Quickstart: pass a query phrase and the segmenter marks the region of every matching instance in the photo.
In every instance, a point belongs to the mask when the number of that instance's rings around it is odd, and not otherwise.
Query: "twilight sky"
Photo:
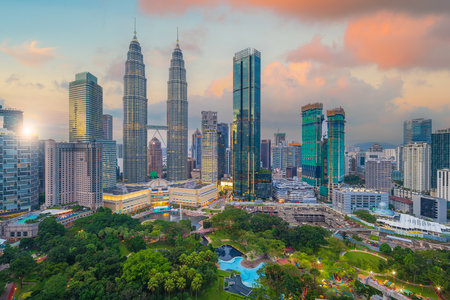
[[[346,112],[346,144],[371,141],[402,143],[402,120],[417,117],[433,118],[433,130],[450,126],[450,0],[388,0],[370,1],[348,0],[192,0],[188,1],[174,0],[81,0],[75,1],[25,0],[3,2],[0,24],[0,102],[24,111],[25,124],[41,137],[68,140],[68,84],[78,72],[88,71],[97,76],[104,93],[104,112],[114,115],[114,138],[122,142],[122,102],[124,63],[133,32],[133,19],[137,17],[137,35],[142,47],[148,82],[149,124],[165,124],[168,70],[170,58],[176,39],[176,26],[180,28],[180,45],[183,51],[187,69],[190,135],[199,126],[201,109],[218,111],[219,122],[230,122],[232,118],[232,58],[235,52],[250,46],[262,51],[262,138],[272,138],[275,131],[287,132],[287,140],[301,141],[300,107],[311,102],[323,102],[325,110],[342,105]]]

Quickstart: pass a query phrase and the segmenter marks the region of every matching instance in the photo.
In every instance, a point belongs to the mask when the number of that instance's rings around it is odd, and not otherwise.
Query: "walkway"
[[[341,252],[340,255],[340,256],[344,256],[347,252],[359,252],[369,254],[377,257],[384,260],[385,261],[387,261],[387,258],[376,253],[371,252],[363,250],[353,249],[355,250],[350,250]]]

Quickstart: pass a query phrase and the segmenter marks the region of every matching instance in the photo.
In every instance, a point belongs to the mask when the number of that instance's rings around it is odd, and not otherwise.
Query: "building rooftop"
[[[208,183],[204,183],[197,181],[186,181],[188,182],[176,183],[170,186],[171,188],[175,187],[176,188],[180,188],[195,189],[199,189],[212,184]]]
[[[399,220],[393,220],[377,219],[377,221],[381,222],[391,227],[404,229],[410,231],[420,231],[440,233],[446,234],[450,234],[450,227],[445,225],[434,222],[427,221],[416,217],[405,214],[400,214]]]
[[[117,195],[123,195],[139,191],[144,190],[149,188],[145,186],[130,186],[122,185],[118,185],[115,187],[104,190],[104,194]]]
[[[414,204],[413,203],[413,201],[405,198],[394,196],[390,196],[389,199],[395,201],[403,203],[410,205]]]

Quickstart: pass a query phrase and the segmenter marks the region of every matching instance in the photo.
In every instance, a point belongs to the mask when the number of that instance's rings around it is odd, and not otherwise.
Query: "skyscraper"
[[[260,163],[260,125],[261,103],[260,96],[261,74],[261,53],[251,47],[235,53],[233,60],[233,109],[232,142],[233,160],[232,164],[233,172],[233,189],[234,197],[241,199],[256,199],[256,179]]]
[[[331,110],[327,110],[328,139],[327,155],[328,171],[328,183],[330,189],[335,185],[343,182],[345,173],[345,113],[343,108],[339,107]]]
[[[113,118],[112,116],[108,114],[104,114],[102,117],[103,139],[104,140],[113,140]]]
[[[117,167],[118,166],[117,159],[117,148],[116,141],[110,140],[101,140],[97,142],[102,144],[101,150],[102,156],[102,185],[103,189],[107,189],[111,188],[116,187]]]
[[[130,44],[125,65],[123,108],[123,133],[124,155],[124,163],[123,178],[125,183],[131,183],[144,182],[146,178],[147,168],[147,92],[145,73],[145,66],[140,45],[136,37],[136,32]]]
[[[102,139],[103,133],[102,125],[103,105],[103,100],[102,87],[97,84],[97,78],[89,72],[75,74],[75,81],[70,82],[69,87],[69,138],[70,142],[85,142]]]
[[[366,184],[366,188],[373,189],[378,191],[385,192],[390,194],[391,190],[392,182],[391,176],[392,172],[392,163],[390,160],[382,159],[378,159],[374,160],[368,160],[366,163],[366,171],[365,175]]]
[[[207,183],[217,183],[218,175],[218,151],[217,116],[217,112],[207,111],[202,111],[202,159],[201,174],[202,182]]]
[[[227,123],[218,123],[217,126],[217,139],[218,147],[217,151],[218,165],[218,178],[220,179],[224,176],[226,168],[226,150],[228,147],[229,127]]]
[[[302,181],[314,186],[318,186],[322,184],[323,163],[322,142],[321,144],[322,136],[322,125],[324,118],[322,111],[323,107],[322,103],[316,103],[312,104],[309,104],[302,107]]]
[[[263,139],[261,143],[261,163],[262,167],[266,169],[270,169],[271,167],[271,140],[269,139]]]
[[[430,189],[430,156],[431,149],[428,143],[413,143],[412,144],[408,144],[403,147],[404,179],[404,187],[416,192],[428,192]]]
[[[443,169],[437,170],[437,197],[445,199],[450,202],[450,168],[445,168],[447,169]]]
[[[411,143],[416,142],[425,142],[431,145],[432,124],[432,120],[428,119],[418,118],[420,119],[415,119],[404,121],[404,145]]]
[[[275,143],[274,146],[278,146],[280,144],[284,144],[285,142],[286,137],[286,133],[282,133],[278,132],[274,134],[275,139]]]
[[[198,128],[197,128],[195,132],[192,135],[192,143],[191,154],[193,159],[195,159],[195,168],[199,169],[200,167],[201,169],[201,145],[202,137],[201,133]]]
[[[155,137],[153,137],[148,146],[148,175],[152,178],[156,177],[154,175],[159,178],[162,178],[162,168],[163,170],[162,161],[162,153],[161,142]]]
[[[431,184],[432,188],[437,188],[437,170],[441,169],[450,168],[450,128],[446,129],[436,130],[436,132],[432,134],[431,153]]]
[[[177,43],[172,55],[169,72],[167,110],[167,124],[168,128],[167,137],[167,175],[169,181],[178,181],[187,179],[188,175],[187,160],[188,140],[188,111],[187,90],[186,73],[183,56],[177,38]]]
[[[301,167],[301,147],[297,144],[293,144],[285,145],[281,144],[272,148],[272,168],[276,168],[285,171],[287,167]]]
[[[3,108],[2,104],[1,106],[0,104],[0,115],[3,119],[3,124],[0,128],[4,128],[13,132],[17,134],[21,134],[22,133],[23,121],[23,112],[19,110],[7,108]]]

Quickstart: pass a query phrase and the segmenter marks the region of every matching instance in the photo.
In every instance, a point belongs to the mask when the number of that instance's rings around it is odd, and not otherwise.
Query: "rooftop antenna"
[[[136,18],[134,18],[134,34],[136,37]]]
[[[177,45],[179,42],[179,38],[178,25],[177,28]]]

